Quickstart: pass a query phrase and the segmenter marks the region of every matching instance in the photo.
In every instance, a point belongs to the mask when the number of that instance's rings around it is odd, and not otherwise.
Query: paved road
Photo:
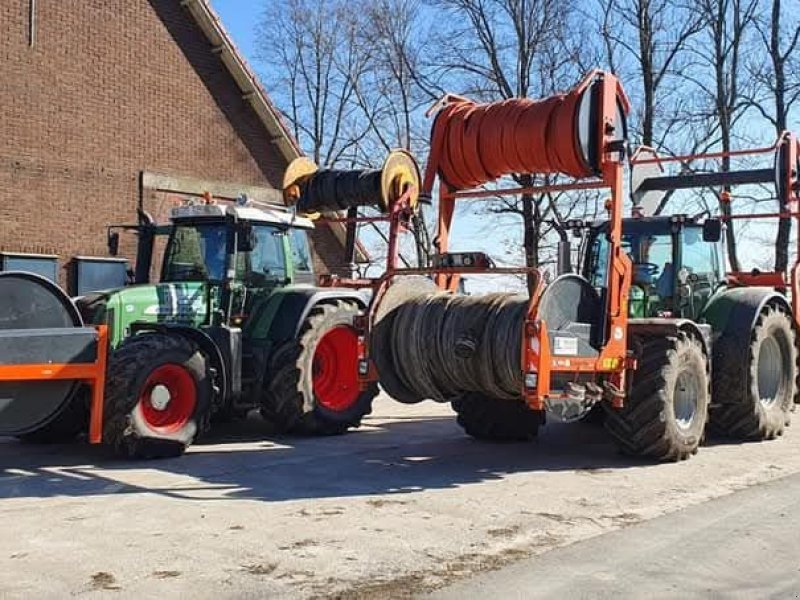
[[[219,598],[272,597],[384,598],[409,596],[463,578],[779,478],[800,472],[800,427],[794,425],[783,439],[757,444],[712,444],[684,463],[656,464],[620,457],[601,429],[585,425],[545,427],[537,443],[492,445],[469,440],[456,425],[449,407],[426,403],[407,407],[382,398],[362,429],[341,438],[295,439],[272,436],[257,419],[220,431],[181,458],[143,463],[112,460],[96,448],[81,446],[36,447],[0,439],[0,598],[62,598],[75,595],[93,597],[114,593],[114,598],[167,597]]]
[[[460,600],[464,598],[554,598],[696,598],[723,597],[800,599],[800,475],[794,475],[742,491],[644,523],[578,543],[463,582],[430,596],[431,600]]]

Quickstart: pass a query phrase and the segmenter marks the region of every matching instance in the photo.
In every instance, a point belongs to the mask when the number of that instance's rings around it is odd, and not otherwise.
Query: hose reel
[[[319,168],[312,160],[306,157],[296,158],[288,167],[284,177],[283,186],[284,200],[287,205],[295,206],[299,213],[312,215],[323,212],[341,211],[361,207],[372,207],[383,213],[389,213],[394,205],[406,191],[412,190],[409,200],[412,209],[416,207],[420,186],[420,172],[416,161],[409,152],[402,150],[392,150],[380,169],[348,170]]]
[[[502,293],[479,296],[464,296],[434,291],[435,285],[421,276],[399,280],[391,286],[381,301],[371,336],[371,351],[384,391],[401,402],[414,403],[426,399],[450,401],[465,393],[476,392],[500,399],[520,401],[523,382],[520,360],[522,334],[528,303],[527,297]]]
[[[628,101],[620,85],[616,87],[615,108],[610,110],[605,106],[602,91],[604,74],[596,72],[588,76],[570,92],[538,100],[519,98],[485,104],[479,104],[463,98],[452,99],[437,115],[431,131],[431,150],[441,178],[454,189],[465,189],[478,186],[503,176],[516,173],[545,174],[564,173],[577,179],[601,175],[604,148],[600,136],[600,131],[622,143],[627,137],[626,115],[628,111]]]

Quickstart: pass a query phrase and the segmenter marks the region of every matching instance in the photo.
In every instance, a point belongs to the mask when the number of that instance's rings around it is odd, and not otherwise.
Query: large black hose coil
[[[502,399],[520,399],[523,384],[521,364],[522,336],[528,301],[524,296],[498,293],[481,296],[463,296],[442,292],[430,292],[431,285],[417,281],[395,284],[385,299],[389,305],[379,311],[371,338],[372,353],[384,391],[396,399],[408,403],[429,399],[442,402],[450,401],[466,393],[475,392]]]
[[[355,207],[373,207],[383,210],[382,179],[382,170],[343,170],[321,169],[310,177],[305,185],[301,187],[301,194],[296,205],[298,211],[302,213],[337,211]]]
[[[420,186],[419,168],[413,156],[405,150],[393,150],[386,158],[381,169],[359,169],[355,170],[321,169],[308,157],[299,157],[291,162],[284,173],[283,192],[285,204],[294,206],[301,214],[333,213],[361,207],[371,207],[384,214],[390,212],[395,202],[405,194],[411,209],[416,207]]]

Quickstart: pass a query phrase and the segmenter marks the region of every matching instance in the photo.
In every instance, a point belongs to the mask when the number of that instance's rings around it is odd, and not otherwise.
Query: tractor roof
[[[297,228],[312,229],[314,226],[311,220],[296,215],[288,209],[279,205],[245,206],[226,204],[185,204],[172,209],[170,217],[172,221],[204,219],[219,219],[228,216],[233,216],[242,221],[267,223]]]

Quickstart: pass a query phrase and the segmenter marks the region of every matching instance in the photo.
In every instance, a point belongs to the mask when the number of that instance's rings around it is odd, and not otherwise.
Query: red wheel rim
[[[189,421],[194,413],[196,405],[196,387],[193,377],[184,367],[176,364],[165,364],[155,369],[148,378],[141,392],[138,405],[141,410],[141,414],[148,427],[160,433],[173,433],[183,428]]]
[[[345,326],[338,326],[325,333],[318,343],[313,357],[313,389],[318,404],[331,411],[342,412],[353,406],[357,401],[360,394],[357,372],[357,335],[352,328]]]

